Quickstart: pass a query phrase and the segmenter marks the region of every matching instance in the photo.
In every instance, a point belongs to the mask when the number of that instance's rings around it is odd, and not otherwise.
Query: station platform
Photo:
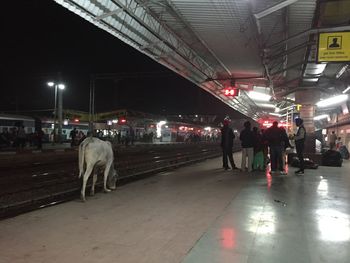
[[[294,176],[294,168],[290,168],[287,175],[271,175],[260,172],[247,173],[234,170],[223,171],[221,158],[216,158],[117,187],[116,191],[106,194],[98,193],[83,203],[77,200],[21,215],[13,218],[0,221],[0,263],[45,262],[56,263],[70,262],[173,263],[225,263],[229,262],[242,263],[290,263],[350,262],[350,162],[345,160],[342,167],[320,167],[316,170],[307,170],[303,176]],[[240,153],[234,155],[236,164],[240,165]]]

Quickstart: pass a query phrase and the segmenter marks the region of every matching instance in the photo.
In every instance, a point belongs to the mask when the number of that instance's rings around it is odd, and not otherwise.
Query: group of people
[[[250,172],[254,170],[259,170],[264,171],[268,162],[268,152],[270,153],[271,173],[277,173],[286,174],[285,167],[285,156],[287,148],[292,148],[286,130],[282,127],[278,127],[278,122],[275,121],[271,127],[265,130],[260,131],[256,126],[252,129],[250,121],[246,121],[244,124],[244,128],[240,133],[239,138],[241,142],[242,150],[241,170]],[[233,143],[235,136],[231,128],[229,127],[230,121],[229,119],[225,119],[221,131],[221,145],[223,153],[223,168],[226,170],[230,169],[228,162],[229,160],[232,169],[238,169],[235,164],[232,151]],[[304,160],[303,155],[306,135],[306,131],[303,125],[303,120],[299,118],[295,120],[298,128],[297,132],[294,137],[297,154],[300,164],[300,169],[295,172],[298,175],[304,174]]]
[[[70,131],[71,145],[71,147],[77,146],[78,145],[87,137],[83,131],[78,131],[75,127],[74,129]]]
[[[11,131],[4,131],[0,133],[0,146],[5,147],[14,147],[20,150],[26,148],[27,145],[31,146],[35,146],[39,149],[43,148],[42,147],[42,141],[44,136],[44,132],[40,129],[36,130],[33,134],[33,132],[29,133],[26,133],[25,128],[24,126],[20,126],[18,127],[14,127],[9,130]]]

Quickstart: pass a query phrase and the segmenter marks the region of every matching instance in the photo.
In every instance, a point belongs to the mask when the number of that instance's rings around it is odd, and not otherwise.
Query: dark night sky
[[[229,114],[233,117],[241,116],[232,109],[195,85],[172,72],[106,32],[98,28],[50,0],[23,0],[21,1],[7,1],[5,11],[1,14],[2,40],[1,72],[2,76],[0,103],[0,111],[9,111],[53,108],[54,92],[46,86],[46,82],[58,77],[59,71],[63,82],[68,86],[64,92],[64,108],[88,111],[90,75],[96,73],[128,73],[157,71],[167,73],[169,77],[154,78],[124,79],[117,81],[99,81],[96,85],[96,111],[104,111],[125,108],[161,114]]]

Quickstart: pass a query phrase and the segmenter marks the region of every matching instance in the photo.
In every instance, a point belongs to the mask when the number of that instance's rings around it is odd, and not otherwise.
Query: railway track
[[[0,219],[14,216],[22,213],[68,201],[79,197],[80,185],[81,183],[78,177],[77,151],[46,154],[40,154],[18,157],[14,156],[4,157],[0,157]],[[149,147],[133,147],[115,150],[115,163],[119,176],[118,181],[118,185],[153,174],[180,166],[219,156],[222,152],[217,144],[205,143],[200,143],[196,144],[186,144]],[[101,186],[101,175],[97,183],[97,191]],[[235,151],[239,150],[239,146],[235,145]]]

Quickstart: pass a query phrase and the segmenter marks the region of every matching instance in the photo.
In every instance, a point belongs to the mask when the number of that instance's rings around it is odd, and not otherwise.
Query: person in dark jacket
[[[76,145],[76,140],[77,134],[78,132],[76,128],[74,128],[74,129],[70,131],[71,144],[71,148],[72,147]]]
[[[237,168],[234,162],[232,150],[233,146],[233,141],[235,137],[235,136],[232,130],[229,126],[230,120],[226,119],[225,118],[223,127],[221,130],[221,146],[223,153],[223,168],[226,170],[230,169],[228,165],[228,159],[229,159],[232,169],[237,169]]]
[[[254,151],[255,141],[255,137],[252,130],[251,129],[251,124],[248,120],[244,124],[244,129],[241,131],[240,136],[241,143],[242,147],[242,155],[241,170],[244,171],[246,170],[246,158],[248,158],[248,172],[251,172],[253,168]]]
[[[36,134],[37,148],[38,150],[42,150],[42,142],[44,135],[44,133],[42,129],[41,128],[37,130]]]
[[[286,165],[286,156],[287,158],[286,152],[287,148],[293,148],[291,144],[290,143],[288,135],[285,129],[286,128],[281,127],[282,135],[282,163],[284,171],[287,169],[285,169]]]
[[[272,126],[266,130],[265,134],[265,138],[267,139],[270,150],[271,168],[271,173],[273,173],[277,171],[278,168],[281,173],[281,174],[285,174],[284,168],[283,165],[282,156],[284,141],[284,135],[282,130],[278,126],[278,122],[274,121]]]
[[[305,141],[306,136],[306,132],[305,128],[303,124],[303,120],[301,118],[297,118],[295,121],[298,128],[297,133],[294,138],[295,142],[296,150],[300,165],[300,169],[294,172],[299,175],[303,175],[304,173],[304,157],[303,157]]]

